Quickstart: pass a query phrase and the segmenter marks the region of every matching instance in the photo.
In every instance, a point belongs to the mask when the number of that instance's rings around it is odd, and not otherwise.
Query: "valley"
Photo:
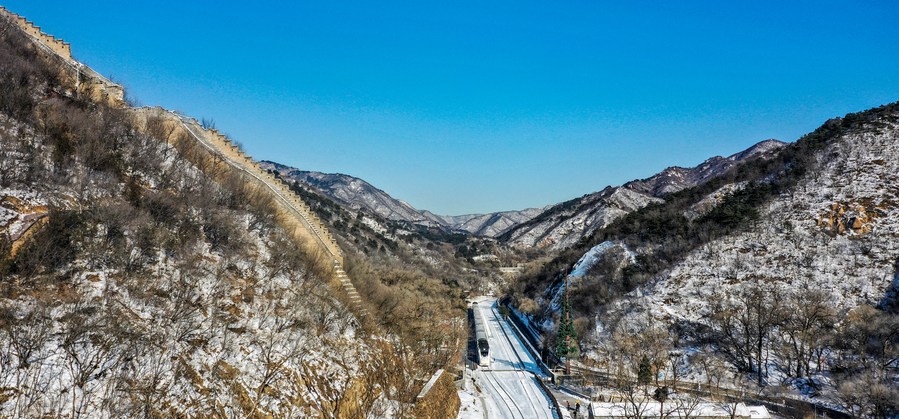
[[[163,108],[139,106],[126,99],[125,89],[72,57],[72,47],[7,9],[0,8],[0,417],[241,417],[402,418],[739,417],[895,417],[899,411],[899,101],[832,118],[794,141],[764,140],[729,156],[713,156],[692,167],[676,167],[549,206],[482,214],[440,215],[413,206],[360,178],[257,160],[209,122]],[[490,355],[480,355],[475,319],[481,320]]]

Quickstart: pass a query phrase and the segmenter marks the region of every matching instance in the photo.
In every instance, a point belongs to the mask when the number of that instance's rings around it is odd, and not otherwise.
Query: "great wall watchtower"
[[[25,18],[10,11],[2,6],[0,6],[0,13],[6,16],[25,32],[35,38],[54,52],[70,61],[72,60],[70,44],[49,34],[44,33],[41,28]]]
[[[76,94],[85,95],[95,101],[102,101],[113,107],[121,107],[125,105],[124,88],[118,84],[101,75],[89,67],[80,63],[72,58],[71,45],[63,40],[42,32],[41,27],[0,5],[0,17],[6,18],[20,28],[22,32],[34,39],[39,47],[44,50],[48,58],[59,63],[61,71],[60,77],[73,87]]]

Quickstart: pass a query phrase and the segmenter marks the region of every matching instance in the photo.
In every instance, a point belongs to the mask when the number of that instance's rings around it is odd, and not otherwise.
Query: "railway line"
[[[485,380],[493,391],[492,393],[500,396],[499,399],[502,403],[502,405],[508,413],[510,417],[516,417],[525,418],[524,414],[514,401],[511,395],[496,378],[494,374],[488,373],[489,374],[484,374]],[[498,400],[495,396],[492,400]]]
[[[480,300],[471,306],[473,311],[473,321],[480,323],[475,326],[481,331],[475,339],[483,338],[487,340],[488,356],[482,356],[478,350],[479,368],[472,373],[476,382],[481,383],[480,392],[485,405],[486,417],[491,418],[531,418],[542,419],[559,418],[559,412],[553,410],[551,401],[535,380],[542,374],[529,352],[525,350],[520,340],[508,326],[505,319],[499,314],[495,300]],[[479,349],[484,346],[478,345]]]

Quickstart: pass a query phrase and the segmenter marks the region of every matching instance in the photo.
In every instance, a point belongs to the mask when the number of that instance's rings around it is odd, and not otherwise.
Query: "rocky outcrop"
[[[9,256],[14,257],[31,236],[47,221],[48,207],[35,196],[23,191],[2,191],[0,195],[0,234],[4,234],[9,241]]]
[[[877,205],[867,205],[861,202],[834,202],[827,209],[823,210],[815,223],[831,236],[848,234],[861,235],[871,232],[874,226],[874,221],[880,216],[884,214],[882,207],[879,210]]]

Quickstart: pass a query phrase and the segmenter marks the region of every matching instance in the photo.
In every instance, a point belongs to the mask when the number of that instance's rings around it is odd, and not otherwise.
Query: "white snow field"
[[[478,305],[474,307],[474,315],[482,315],[486,322],[490,351],[491,362],[489,367],[482,367],[472,372],[473,385],[472,394],[480,400],[482,409],[475,410],[489,418],[559,418],[558,414],[553,411],[551,400],[542,390],[536,380],[543,375],[536,361],[506,321],[499,314],[496,301],[492,299],[478,301]]]

